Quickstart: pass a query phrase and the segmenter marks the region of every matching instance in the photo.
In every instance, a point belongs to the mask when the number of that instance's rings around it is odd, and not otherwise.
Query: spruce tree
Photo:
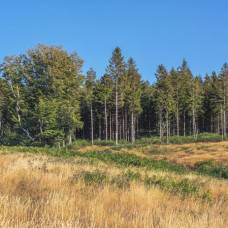
[[[119,81],[124,75],[126,71],[126,67],[125,65],[124,58],[122,55],[121,49],[118,47],[116,48],[115,48],[112,54],[112,56],[109,62],[109,64],[107,68],[107,72],[112,78],[115,84],[115,139],[116,145],[118,144],[119,132]]]

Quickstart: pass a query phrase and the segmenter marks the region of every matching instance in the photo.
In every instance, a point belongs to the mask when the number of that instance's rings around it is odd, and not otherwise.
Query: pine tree
[[[202,102],[203,96],[202,98],[203,93],[202,86],[202,82],[200,78],[201,77],[196,77],[192,79],[192,90],[191,99],[192,117],[192,130],[194,138],[197,139],[198,132],[198,128],[197,119],[200,112],[201,110],[202,112]]]
[[[94,125],[93,108],[93,97],[94,89],[95,85],[96,73],[91,67],[87,73],[86,80],[86,86],[87,102],[89,103],[90,107],[90,116],[91,132],[91,142],[93,146],[94,140]]]
[[[221,117],[223,131],[223,135],[225,139],[227,135],[227,118],[226,114],[227,110],[228,90],[228,64],[226,63],[225,63],[222,68],[219,76],[220,82],[220,91],[222,100],[221,109],[222,114]]]
[[[119,132],[119,81],[123,76],[125,73],[126,72],[124,58],[122,55],[121,50],[118,46],[117,48],[115,48],[112,54],[112,56],[109,62],[109,64],[107,68],[107,72],[112,78],[115,83],[115,137],[116,145],[118,144]]]
[[[181,112],[182,119],[183,125],[182,127],[183,131],[183,135],[185,136],[187,132],[187,119],[191,112],[190,99],[191,101],[191,89],[192,77],[193,77],[191,72],[185,59],[184,59],[181,65],[178,69],[178,75],[179,73],[178,80],[179,80],[181,85],[180,90],[180,97],[179,108]]]
[[[135,123],[136,115],[140,113],[141,111],[141,105],[140,101],[141,95],[141,78],[140,74],[139,74],[135,63],[133,59],[131,58],[129,58],[127,66],[127,79],[125,85],[125,97],[126,105],[130,112],[131,118],[131,142],[134,143],[135,141]]]
[[[103,102],[104,106],[104,110],[105,128],[105,139],[107,142],[108,138],[108,111],[107,109],[108,103],[111,103],[111,98],[113,87],[113,83],[111,77],[109,75],[105,74],[100,80],[101,84],[101,99]]]
[[[158,108],[159,116],[160,140],[162,141],[164,127],[166,130],[166,140],[167,144],[169,142],[170,130],[170,114],[173,112],[174,108],[173,90],[171,82],[171,79],[166,69],[163,65],[159,65],[156,75],[157,79],[156,88],[156,93]],[[165,120],[165,126],[164,123],[164,118]]]

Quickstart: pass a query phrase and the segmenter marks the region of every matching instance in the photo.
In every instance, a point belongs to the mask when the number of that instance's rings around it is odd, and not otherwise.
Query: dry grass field
[[[174,227],[190,227],[201,228],[208,227],[213,228],[228,227],[228,184],[227,179],[214,177],[209,175],[199,175],[199,173],[184,169],[164,163],[155,163],[162,159],[170,160],[172,164],[181,164],[190,168],[200,161],[214,160],[220,164],[227,165],[228,142],[208,144],[204,143],[177,145],[151,145],[142,147],[113,149],[107,146],[87,146],[71,152],[69,156],[52,156],[45,153],[45,149],[39,154],[28,148],[28,153],[24,153],[25,149],[5,147],[0,149],[0,227],[157,227],[165,228]],[[110,154],[110,158],[105,153]],[[154,159],[154,164],[150,161]]]
[[[185,144],[160,145],[150,145],[130,150],[126,152],[134,153],[142,157],[142,155],[156,159],[162,159],[169,160],[176,163],[192,166],[196,163],[200,161],[205,161],[212,160],[216,162],[228,165],[228,141],[224,141],[222,142],[193,143]]]

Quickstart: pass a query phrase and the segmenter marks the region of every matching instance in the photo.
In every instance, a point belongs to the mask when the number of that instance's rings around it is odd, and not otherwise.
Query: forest
[[[126,59],[118,46],[110,55],[104,75],[97,75],[93,68],[89,69],[85,75],[82,73],[83,61],[76,53],[70,53],[61,47],[53,46],[39,45],[20,55],[5,57],[0,66],[0,143],[4,145],[56,145],[63,147],[70,145],[77,139],[88,139],[93,144],[95,140],[113,141],[117,144],[124,140],[134,143],[137,138],[155,136],[159,136],[160,142],[169,143],[170,136],[192,136],[195,140],[200,133],[206,132],[220,134],[222,139],[227,138],[228,78],[228,66],[225,62],[220,71],[205,75],[193,75],[185,59],[176,67],[168,69],[162,64],[157,67],[155,83],[151,83],[143,80],[133,58]]]

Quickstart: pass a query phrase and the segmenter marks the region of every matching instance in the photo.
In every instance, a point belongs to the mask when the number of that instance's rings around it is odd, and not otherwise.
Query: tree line
[[[115,48],[110,58],[104,75],[97,77],[96,72],[91,68],[84,76],[82,72],[83,60],[75,53],[69,53],[63,48],[52,46],[39,45],[22,55],[5,57],[0,66],[0,144],[58,145],[62,146],[69,145],[78,138],[90,139],[92,144],[95,139],[108,141],[113,140],[117,145],[120,140],[129,141],[134,143],[136,138],[144,136],[159,135],[160,141],[168,143],[171,135],[181,136],[192,135],[196,140],[200,132],[208,132],[221,134],[222,138],[227,138],[228,79],[228,64],[224,64],[219,73],[213,72],[202,77],[193,75],[185,59],[179,67],[168,70],[162,64],[158,66],[156,73],[156,81],[152,84],[142,79],[134,60],[130,57],[126,62],[120,48]]]

